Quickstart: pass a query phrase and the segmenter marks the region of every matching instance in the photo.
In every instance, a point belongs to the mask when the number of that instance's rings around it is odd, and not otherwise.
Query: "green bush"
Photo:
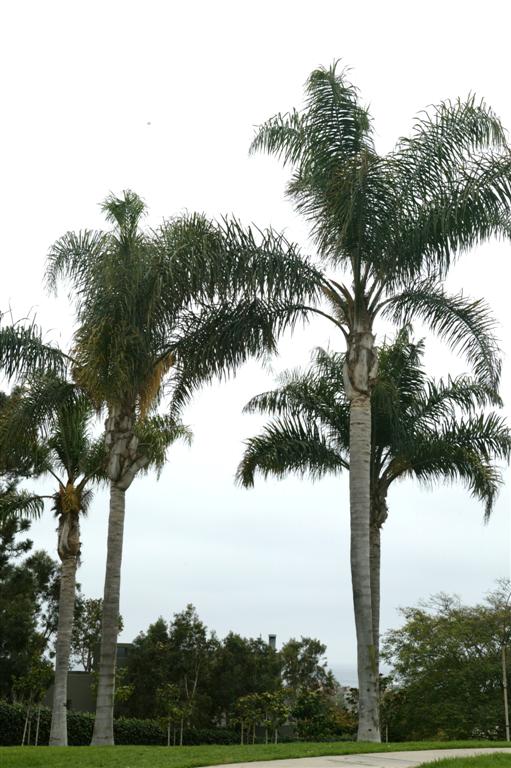
[[[119,718],[114,721],[114,734],[115,742],[120,745],[166,745],[167,735],[156,720],[147,720],[132,718]],[[12,746],[21,745],[26,714],[26,706],[0,701],[0,746]],[[235,744],[240,740],[237,732],[222,728],[203,728],[201,729],[185,729],[183,741],[185,745],[218,744]],[[91,740],[94,722],[94,715],[87,713],[68,711],[68,743],[73,746],[88,745]],[[47,745],[49,741],[51,710],[43,706],[40,713],[39,734],[39,745]],[[30,720],[30,744],[34,743],[36,727],[37,711],[32,709]]]

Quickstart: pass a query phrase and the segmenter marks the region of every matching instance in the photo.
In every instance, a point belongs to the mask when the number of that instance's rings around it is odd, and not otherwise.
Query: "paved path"
[[[472,756],[495,752],[507,753],[511,758],[511,748],[463,748],[461,749],[442,749],[358,754],[335,756],[328,756],[261,761],[231,764],[227,766],[217,766],[214,768],[412,768],[426,762],[431,762],[445,758]]]

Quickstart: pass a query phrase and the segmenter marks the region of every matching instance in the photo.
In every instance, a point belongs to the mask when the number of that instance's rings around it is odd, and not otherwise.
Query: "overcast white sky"
[[[411,126],[413,116],[426,105],[473,91],[485,97],[511,129],[509,34],[511,11],[508,2],[341,2],[270,2],[83,0],[5,0],[0,7],[1,122],[0,139],[2,258],[1,310],[10,304],[17,319],[32,310],[53,339],[68,340],[72,319],[66,300],[49,300],[40,287],[48,245],[66,230],[102,226],[98,203],[110,192],[133,187],[150,205],[149,224],[188,208],[213,216],[233,212],[245,221],[284,230],[307,249],[307,231],[282,195],[286,176],[273,158],[247,156],[254,124],[302,102],[303,84],[311,69],[342,57],[374,116],[379,150],[387,151]],[[239,413],[250,396],[272,386],[272,373],[250,363],[231,382],[212,386],[198,396],[185,415],[195,434],[193,448],[176,448],[159,482],[153,477],[135,481],[128,494],[121,608],[127,641],[161,614],[166,617],[193,601],[204,621],[221,635],[231,629],[246,635],[277,633],[279,645],[291,636],[315,635],[328,644],[328,658],[345,683],[354,682],[355,640],[350,591],[347,481],[343,480],[259,482],[251,492],[233,487],[233,477],[244,439],[256,431],[262,420]],[[383,534],[383,629],[398,624],[397,608],[439,591],[456,592],[467,602],[479,601],[497,577],[510,574],[509,485],[502,493],[490,524],[482,526],[482,509],[460,488],[419,489],[409,481],[391,489],[389,518]],[[494,242],[462,258],[449,279],[449,286],[489,300],[498,319],[505,358],[503,396],[511,386],[509,292],[510,245]],[[79,577],[87,596],[102,594],[105,554],[107,497],[100,492],[83,527],[83,562]],[[319,321],[284,342],[274,371],[308,362],[310,350],[318,344],[339,348],[340,341]],[[466,369],[434,342],[428,345],[429,373],[439,376]],[[49,514],[33,528],[35,541],[56,556],[54,522]]]

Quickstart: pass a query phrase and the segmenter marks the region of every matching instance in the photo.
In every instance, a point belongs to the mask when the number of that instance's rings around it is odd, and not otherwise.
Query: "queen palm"
[[[251,355],[275,351],[277,334],[303,312],[304,301],[316,295],[320,276],[283,238],[271,232],[255,234],[232,220],[216,225],[197,215],[168,220],[156,229],[143,231],[140,224],[146,207],[136,194],[127,190],[121,198],[110,196],[102,206],[112,231],[68,233],[51,247],[48,265],[48,282],[53,289],[59,279],[70,279],[76,293],[78,324],[73,346],[73,376],[99,409],[106,410],[106,471],[110,485],[110,507],[101,646],[93,744],[112,744],[115,659],[126,492],[138,472],[146,468],[149,458],[135,426],[160,403],[165,385],[171,388],[174,415],[198,385],[216,375],[231,371]],[[11,361],[6,343],[5,364]]]
[[[427,485],[438,481],[463,483],[472,495],[484,503],[486,520],[490,517],[501,480],[497,461],[509,458],[511,451],[511,433],[502,418],[494,412],[479,415],[484,406],[501,404],[494,390],[466,376],[436,382],[426,376],[422,362],[424,342],[412,343],[408,329],[403,329],[393,342],[382,346],[379,356],[379,373],[372,392],[371,485],[371,520],[370,527],[372,624],[374,651],[379,654],[380,591],[380,530],[388,515],[387,497],[390,486],[397,480],[408,477]],[[283,374],[279,388],[253,397],[244,410],[273,416],[260,435],[250,438],[237,472],[238,481],[247,487],[253,486],[256,475],[281,477],[294,472],[318,479],[327,474],[349,471],[349,404],[342,372],[342,354],[317,349],[314,354],[312,365],[306,372],[297,371]]]
[[[26,492],[18,499],[3,499],[2,512],[39,516],[43,511],[45,499],[52,499],[54,512],[58,519],[57,549],[61,564],[58,621],[56,645],[54,690],[50,736],[50,745],[67,746],[67,681],[76,587],[76,574],[80,553],[80,518],[86,513],[92,494],[92,486],[101,478],[104,461],[103,440],[94,439],[91,430],[94,413],[89,400],[69,381],[50,373],[33,376],[10,394],[0,414],[0,451],[14,465],[24,468],[24,474],[51,477],[57,484],[55,492],[50,496]]]
[[[359,740],[379,741],[378,672],[372,638],[369,541],[371,480],[371,393],[377,374],[377,355],[375,347],[375,321],[382,315],[401,325],[416,316],[467,356],[478,379],[496,388],[500,372],[488,315],[481,303],[468,301],[463,295],[446,296],[441,282],[453,260],[463,251],[494,235],[507,234],[511,199],[511,158],[501,123],[485,103],[470,96],[466,101],[443,102],[416,119],[410,138],[400,139],[393,150],[383,155],[376,152],[372,122],[368,110],[361,105],[357,91],[335,66],[313,71],[306,84],[306,102],[303,110],[276,115],[258,128],[251,151],[262,150],[277,156],[293,171],[286,192],[311,225],[313,238],[323,262],[340,269],[340,277],[326,281],[324,293],[331,306],[329,318],[342,333],[348,350],[344,360],[345,390],[350,406],[350,484],[351,562],[355,614],[360,698]]]

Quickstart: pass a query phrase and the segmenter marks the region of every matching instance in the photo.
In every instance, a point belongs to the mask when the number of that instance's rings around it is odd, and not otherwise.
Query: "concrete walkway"
[[[472,756],[496,752],[506,753],[511,757],[511,748],[463,748],[459,749],[441,749],[357,754],[336,756],[328,756],[261,761],[231,764],[227,766],[217,766],[214,768],[412,768],[421,764],[447,758]]]

